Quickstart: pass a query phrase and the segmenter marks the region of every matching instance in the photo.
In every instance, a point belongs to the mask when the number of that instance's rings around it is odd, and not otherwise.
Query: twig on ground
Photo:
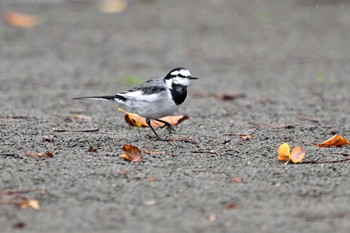
[[[57,128],[53,128],[53,131],[56,132],[95,132],[99,131],[99,128],[85,129],[73,129]]]

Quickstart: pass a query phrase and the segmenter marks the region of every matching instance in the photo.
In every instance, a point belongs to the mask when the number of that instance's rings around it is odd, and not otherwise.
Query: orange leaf
[[[45,153],[34,153],[30,150],[29,149],[26,153],[27,156],[36,157],[48,157],[52,158],[53,157],[53,153],[49,151],[48,151]]]
[[[124,144],[123,146],[123,150],[125,153],[126,154],[122,154],[118,157],[120,157],[126,160],[135,162],[140,161],[142,157],[141,156],[141,150],[134,146],[129,144]]]
[[[290,160],[294,163],[301,163],[302,161],[305,156],[305,151],[299,146],[295,147],[294,147],[292,151],[290,156]]]
[[[290,148],[288,144],[289,143],[284,143],[280,145],[277,151],[278,156],[278,160],[285,161],[289,161],[290,159]]]
[[[327,140],[319,144],[316,145],[319,147],[323,147],[321,148],[335,146],[340,146],[350,144],[350,142],[345,138],[340,135],[334,135],[334,136]]]
[[[39,23],[38,17],[30,15],[22,14],[13,11],[7,10],[9,11],[6,11],[3,17],[4,17],[5,22],[14,27],[23,28],[31,28],[38,25]]]
[[[32,207],[32,208],[36,210],[40,209],[40,205],[38,200],[34,199],[28,199],[30,200],[26,200],[21,203],[21,207],[24,208]]]
[[[129,125],[139,127],[148,127],[148,125],[145,118],[139,115],[134,113],[130,113],[120,108],[117,109],[125,114],[124,119]],[[183,121],[188,119],[190,118],[186,115],[181,115],[177,116],[167,116],[159,119],[167,122],[171,125],[177,125],[181,123]],[[164,125],[164,123],[152,120],[151,119],[151,124],[153,128],[163,127]]]

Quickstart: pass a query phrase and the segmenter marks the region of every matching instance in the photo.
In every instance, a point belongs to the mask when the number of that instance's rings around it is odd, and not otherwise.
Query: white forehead
[[[180,74],[180,75],[184,77],[188,77],[191,76],[190,71],[186,69],[180,69],[182,70],[178,70],[171,72],[171,75],[176,76]]]

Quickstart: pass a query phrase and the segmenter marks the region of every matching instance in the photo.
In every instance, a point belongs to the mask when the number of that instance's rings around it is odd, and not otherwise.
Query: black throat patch
[[[173,83],[172,85],[172,89],[170,89],[170,93],[171,91],[172,98],[176,105],[179,105],[183,103],[186,98],[187,94],[187,86],[182,85]]]

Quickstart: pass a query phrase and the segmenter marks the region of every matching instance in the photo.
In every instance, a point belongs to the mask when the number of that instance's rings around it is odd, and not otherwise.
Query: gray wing
[[[153,86],[158,86],[163,87],[165,85],[163,77],[156,77],[158,78],[154,78],[147,81],[140,85],[138,88]]]

